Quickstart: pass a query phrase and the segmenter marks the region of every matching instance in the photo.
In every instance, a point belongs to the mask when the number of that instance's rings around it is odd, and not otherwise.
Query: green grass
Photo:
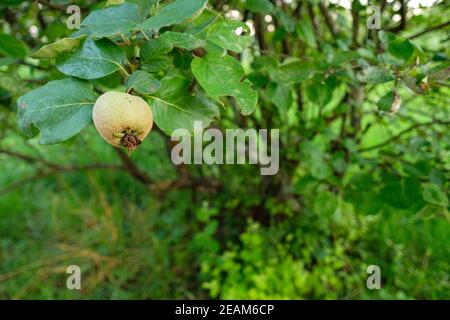
[[[259,178],[251,178],[254,168],[240,167],[226,167],[225,189],[214,197],[189,190],[176,190],[157,196],[123,172],[106,170],[63,173],[24,184],[0,196],[0,299],[80,299],[255,298],[297,299],[334,298],[368,299],[373,298],[406,298],[449,299],[448,262],[448,221],[443,217],[421,217],[415,208],[398,209],[386,205],[368,206],[367,203],[388,203],[390,198],[370,191],[365,192],[352,180],[356,188],[347,190],[357,193],[346,200],[326,190],[326,186],[311,178],[298,180],[297,192],[303,196],[302,208],[292,200],[279,202],[276,198],[260,199]],[[6,144],[33,155],[40,154],[56,163],[119,163],[115,153],[98,138],[91,127],[70,146],[40,147],[32,141],[32,148],[26,147],[17,136],[10,137]],[[136,161],[160,180],[173,179],[175,175],[158,136],[154,135],[147,146],[136,157]],[[0,166],[5,169],[0,176],[2,187],[32,174],[32,165],[0,155]],[[369,264],[381,265],[383,290],[371,291],[365,287],[366,269]],[[68,290],[66,286],[66,268],[74,263],[82,269],[82,291]],[[359,179],[360,184],[377,183]],[[361,197],[368,197],[366,202],[361,202]]]

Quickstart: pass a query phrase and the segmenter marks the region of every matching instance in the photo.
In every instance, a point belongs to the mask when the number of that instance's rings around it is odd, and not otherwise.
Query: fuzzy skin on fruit
[[[142,98],[125,93],[112,91],[102,94],[96,101],[93,108],[93,121],[96,128],[102,138],[110,144],[116,147],[126,147],[130,150],[134,149],[124,145],[123,137],[125,134],[134,136],[139,139],[139,143],[144,140],[150,131],[153,125],[153,115],[149,106]]]

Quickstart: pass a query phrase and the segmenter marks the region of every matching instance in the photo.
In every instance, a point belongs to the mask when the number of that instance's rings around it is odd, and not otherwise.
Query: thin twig
[[[254,25],[257,42],[259,46],[260,51],[264,51],[268,50],[268,47],[265,38],[264,33],[265,35],[264,25],[264,21],[261,14],[257,13],[254,18]]]
[[[139,169],[133,161],[128,154],[125,153],[122,149],[116,148],[115,149],[115,150],[121,161],[125,170],[127,170],[130,174],[133,177],[143,184],[149,184],[153,181],[152,180],[147,174]]]
[[[50,1],[46,0],[38,0],[37,2],[42,5],[47,7],[51,9],[63,11],[66,11],[66,6],[58,4],[52,3]]]
[[[435,120],[433,121],[422,123],[418,123],[402,131],[390,138],[385,141],[375,145],[363,148],[359,148],[357,152],[362,152],[369,151],[383,147],[401,138],[403,135],[416,129],[423,126],[427,126],[435,124],[446,125],[450,125],[450,121],[446,122],[447,121],[439,121]]]
[[[439,29],[444,28],[450,25],[450,21],[448,21],[446,22],[429,28],[417,33],[413,35],[408,38],[410,40],[417,38],[428,33]]]
[[[329,30],[334,37],[335,39],[340,31],[337,25],[328,9],[327,5],[322,1],[321,1],[319,5],[319,8],[324,18],[326,24]]]
[[[320,52],[321,50],[321,41],[320,26],[314,11],[314,9],[311,3],[308,2],[307,5],[308,14],[309,14],[311,21],[316,42],[317,48]]]
[[[55,174],[79,171],[92,170],[102,169],[115,170],[124,170],[123,166],[110,164],[88,164],[90,165],[68,166],[64,166],[54,167],[51,169],[45,171],[39,172],[33,175],[19,180],[15,182],[0,190],[0,195],[3,195],[14,190],[23,186],[23,185]]]
[[[41,163],[47,166],[52,167],[58,167],[59,165],[51,163],[44,159],[40,158],[33,157],[26,154],[24,154],[13,151],[2,149],[0,149],[0,154],[4,154],[20,159],[29,163]]]
[[[359,47],[358,41],[359,33],[359,28],[360,18],[359,11],[355,8],[352,6],[351,12],[352,18],[352,48],[355,49]]]
[[[400,23],[399,25],[388,30],[395,33],[402,31],[406,28],[407,12],[407,5],[405,2],[405,0],[400,0],[400,9],[395,13],[398,14],[399,14],[401,18]]]
[[[146,40],[149,41],[150,39],[147,35],[143,29],[138,30],[141,32]]]

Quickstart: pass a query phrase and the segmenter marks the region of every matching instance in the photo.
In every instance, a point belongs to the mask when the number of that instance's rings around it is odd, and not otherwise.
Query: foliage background
[[[168,155],[170,138],[156,127],[131,160],[102,141],[91,124],[75,138],[58,145],[39,145],[39,137],[28,138],[17,127],[16,102],[19,97],[49,81],[65,77],[51,60],[37,60],[28,56],[37,49],[73,33],[65,27],[67,1],[1,1],[0,8],[0,299],[156,299],[160,298],[309,299],[449,299],[449,227],[448,198],[450,170],[449,97],[448,79],[431,82],[433,66],[448,71],[449,54],[448,1],[435,1],[432,6],[418,8],[417,1],[379,1],[383,9],[382,28],[393,36],[366,30],[367,2],[284,1],[209,1],[208,8],[227,18],[252,22],[251,43],[241,52],[228,52],[241,62],[259,97],[255,113],[243,117],[230,98],[221,99],[227,107],[211,125],[222,128],[281,128],[280,174],[261,177],[257,166],[241,165],[212,166],[200,165],[173,166]],[[66,290],[66,266],[76,264],[82,268],[82,291]],[[380,265],[383,290],[368,290],[365,285],[367,265]],[[124,90],[122,79],[118,72],[94,82],[97,91]],[[369,78],[360,71],[370,65],[383,68],[398,78],[395,82]],[[395,88],[403,101],[398,114],[388,115],[392,101],[378,102]],[[93,9],[103,9],[106,2],[78,1],[84,19]],[[413,77],[416,84],[406,83],[405,77]]]

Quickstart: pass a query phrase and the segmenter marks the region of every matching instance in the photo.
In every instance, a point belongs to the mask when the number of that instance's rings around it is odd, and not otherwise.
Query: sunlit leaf
[[[31,55],[32,58],[39,59],[53,59],[62,53],[69,52],[80,45],[82,41],[87,37],[83,35],[78,37],[70,38],[64,38],[56,41],[56,42],[46,45],[45,45]]]
[[[207,36],[208,40],[225,49],[236,52],[241,52],[249,46],[253,41],[251,36],[249,35],[250,31],[248,26],[244,23],[239,21],[231,20],[225,20],[217,23],[212,26],[209,30]]]
[[[149,18],[137,26],[138,29],[147,30],[152,30],[157,31],[163,27],[172,25],[180,23],[193,16],[199,12],[206,6],[207,0],[177,0],[161,8],[157,15]]]
[[[111,41],[107,39],[103,39],[96,41],[89,38],[82,46],[74,51],[60,55],[57,59],[57,68],[65,74],[84,79],[97,79],[113,73],[118,70],[123,68],[122,66],[125,60],[125,53]]]

